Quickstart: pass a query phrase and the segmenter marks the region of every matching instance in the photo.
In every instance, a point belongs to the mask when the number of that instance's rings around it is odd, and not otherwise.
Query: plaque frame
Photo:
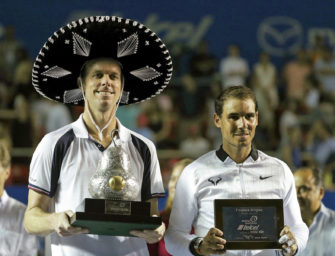
[[[266,207],[274,207],[276,210],[276,240],[266,241],[257,240],[251,241],[229,241],[228,239],[225,248],[228,250],[242,250],[249,249],[253,250],[258,249],[282,249],[282,245],[278,241],[281,231],[284,227],[283,206],[283,199],[214,199],[215,227],[225,232],[223,222],[224,216],[223,207],[234,207],[238,208],[245,207],[255,207],[259,208]]]

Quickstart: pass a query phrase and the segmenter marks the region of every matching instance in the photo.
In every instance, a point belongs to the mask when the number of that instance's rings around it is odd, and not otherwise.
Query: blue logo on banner
[[[271,55],[278,56],[283,56],[287,54],[291,54],[296,52],[302,45],[303,39],[303,30],[300,22],[295,19],[288,17],[269,17],[262,22],[259,26],[258,31],[258,41],[262,49],[267,52]]]

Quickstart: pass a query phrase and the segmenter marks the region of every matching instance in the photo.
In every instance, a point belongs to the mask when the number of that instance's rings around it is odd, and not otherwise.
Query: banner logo
[[[271,55],[278,56],[282,56],[295,53],[302,45],[303,37],[303,30],[300,22],[295,19],[288,17],[276,16],[278,17],[270,17],[264,20],[259,26],[257,35],[259,44],[262,49]]]

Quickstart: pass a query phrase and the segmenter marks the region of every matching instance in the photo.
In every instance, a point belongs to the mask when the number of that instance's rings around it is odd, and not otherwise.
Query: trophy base
[[[151,230],[155,229],[161,225],[161,217],[139,216],[112,215],[106,214],[99,214],[91,213],[77,212],[71,217],[71,222],[73,226],[79,226],[88,229],[90,234],[106,235],[115,236],[126,236],[130,237],[132,236],[129,232],[132,230]]]
[[[153,230],[160,226],[162,222],[161,217],[154,217],[150,216],[150,203],[145,202],[97,199],[85,199],[84,203],[85,205],[85,212],[76,212],[71,218],[71,225],[89,229],[89,234],[93,234],[115,236],[125,236],[130,237],[134,236],[129,233],[132,230]]]

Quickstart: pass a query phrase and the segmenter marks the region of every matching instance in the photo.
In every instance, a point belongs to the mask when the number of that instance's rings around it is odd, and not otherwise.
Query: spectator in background
[[[319,166],[323,167],[327,162],[328,158],[335,152],[335,140],[333,128],[328,124],[324,121],[318,120],[314,122],[307,135],[307,144],[311,153],[314,155],[317,162]]]
[[[140,113],[137,118],[137,126],[135,130],[136,132],[153,141],[154,141],[154,134],[150,128],[148,126],[148,118],[146,114],[144,113]]]
[[[197,158],[210,150],[210,143],[207,138],[203,137],[200,132],[200,127],[196,124],[191,124],[188,128],[188,134],[186,138],[181,141],[180,146],[181,154],[184,156],[193,158]]]
[[[304,96],[304,100],[303,104],[306,109],[307,113],[309,113],[317,109],[319,105],[320,101],[321,94],[320,91],[320,84],[318,80],[314,75],[307,76],[304,82],[304,89],[305,91]]]
[[[325,97],[331,99],[329,100],[335,101],[335,60],[333,56],[332,49],[328,47],[325,47],[322,52],[322,58],[318,60],[315,64],[315,71],[317,76],[321,83],[322,92]]]
[[[286,100],[283,105],[285,108],[283,112],[280,117],[279,124],[279,129],[281,140],[281,142],[287,140],[288,136],[288,128],[291,127],[300,125],[298,115],[298,110],[299,104],[297,100],[291,99],[286,99]]]
[[[12,82],[14,72],[17,65],[20,61],[20,51],[22,47],[21,43],[16,39],[15,33],[15,29],[13,26],[9,25],[5,27],[3,40],[0,43],[0,80],[2,80],[8,83]]]
[[[10,104],[10,92],[8,87],[5,83],[1,82],[0,83],[0,110],[3,109],[8,109]]]
[[[335,152],[333,152],[327,159],[326,163],[323,169],[324,173],[324,182],[325,188],[331,190],[335,190]]]
[[[302,132],[299,124],[295,126],[289,126],[287,129],[287,138],[283,140],[280,146],[281,154],[281,158],[290,168],[293,171],[302,166],[303,162],[303,155],[302,136]]]
[[[16,118],[12,121],[11,126],[11,136],[13,143],[13,147],[16,148],[22,147],[26,147],[26,148],[35,146],[37,144],[36,137],[36,130],[35,115],[31,112],[30,105],[27,100],[24,96],[19,94],[15,97],[14,104],[14,109],[16,114]]]
[[[37,141],[40,141],[46,133],[47,118],[48,118],[50,104],[48,99],[44,98],[39,98],[35,96],[34,96],[32,101],[31,103],[31,107],[32,113],[36,113],[35,114],[37,137]]]
[[[177,147],[174,134],[175,132],[176,118],[172,110],[172,104],[170,98],[162,97],[157,97],[151,101],[147,103],[147,104],[144,108],[144,112],[148,119],[148,127],[153,133],[155,143],[158,148],[162,149],[173,148]]]
[[[204,104],[206,99],[206,95],[197,85],[196,78],[188,74],[182,77],[181,84],[181,89],[179,92],[178,98],[177,100],[179,108],[179,112],[182,118],[188,118],[195,119],[199,118],[202,113],[204,109]]]
[[[48,107],[46,119],[46,133],[49,133],[58,129],[66,125],[71,123],[73,120],[69,108],[63,104],[53,101],[48,101]]]
[[[213,75],[215,74],[217,66],[217,61],[215,56],[209,52],[208,45],[207,41],[201,40],[203,41],[200,41],[196,48],[196,53],[191,57],[190,62],[190,74],[196,79],[198,86],[208,86],[211,80]]]
[[[26,208],[24,204],[9,196],[4,188],[5,182],[8,178],[10,174],[10,169],[11,165],[9,149],[4,141],[0,140],[0,255],[17,256],[36,256],[38,252],[38,243],[36,237],[28,234],[25,230],[23,224],[24,213]]]
[[[172,76],[173,85],[175,83],[174,79],[177,79],[186,73],[190,71],[189,69],[189,65],[190,59],[193,53],[194,53],[192,49],[187,45],[181,42],[171,42],[167,44],[168,49],[170,50],[171,56],[173,56],[174,70],[174,76]]]
[[[220,72],[222,77],[223,87],[224,88],[234,85],[244,85],[246,84],[246,80],[249,74],[249,67],[247,61],[240,56],[240,49],[238,45],[234,44],[233,44],[228,47],[228,56],[222,60],[221,59],[220,68]]]
[[[334,256],[335,246],[334,242],[335,240],[335,229],[334,224],[332,227],[328,227],[321,232],[318,236],[314,236],[313,240],[309,241],[308,247],[307,249],[303,251],[302,255],[305,256]]]
[[[284,83],[285,81],[286,94],[286,98],[298,100],[300,103],[303,99],[304,93],[303,85],[305,78],[309,76],[312,72],[312,67],[308,60],[308,57],[304,49],[299,49],[296,54],[296,58],[285,65],[283,73]]]
[[[0,124],[0,143],[4,144],[5,147],[10,151],[12,148],[12,141],[10,135],[10,133],[7,127],[1,123]]]
[[[261,125],[268,131],[269,137],[273,137],[275,128],[275,112],[278,106],[278,92],[276,82],[277,72],[275,67],[270,61],[270,57],[266,52],[262,52],[259,58],[259,62],[254,65],[253,69],[252,82],[252,86],[256,95],[256,97],[259,103],[259,112],[262,119]]]
[[[220,94],[222,90],[221,84],[221,80],[219,79],[213,79],[210,85],[209,92],[209,93],[207,97],[206,110],[207,114],[207,118],[206,125],[207,123],[206,130],[206,138],[208,138],[211,144],[212,149],[213,148],[217,148],[221,145],[221,141],[217,139],[221,136],[220,132],[215,125],[212,119],[213,116],[215,112],[214,105],[215,100]]]
[[[128,105],[130,106],[125,106],[121,108],[118,108],[117,113],[117,118],[127,127],[132,130],[135,130],[137,127],[137,120],[139,115],[141,111],[141,106],[137,105]]]
[[[16,150],[20,149],[27,153],[17,155],[13,155],[12,175],[11,179],[13,183],[22,184],[27,184],[28,177],[29,173],[29,169],[28,167],[31,160],[31,154],[29,150],[33,148],[38,143],[37,138],[36,121],[34,113],[32,113],[30,105],[27,99],[22,95],[20,94],[15,97],[14,102],[15,118],[11,121],[10,126],[10,131],[12,143],[12,147]]]
[[[322,56],[323,51],[326,46],[325,44],[324,37],[323,37],[320,35],[316,35],[314,38],[313,46],[312,44],[309,50],[308,48],[308,53],[309,57],[313,64],[315,64]]]
[[[335,211],[328,208],[321,201],[324,195],[323,179],[321,170],[317,168],[304,167],[297,170],[294,174],[296,189],[302,217],[303,220],[309,228],[309,238],[305,250],[303,251],[303,255],[313,256],[318,255],[318,256],[333,255],[333,254],[322,253],[324,249],[320,242],[320,237],[327,229],[331,229],[335,230]],[[332,243],[335,241],[327,239],[326,240]],[[319,241],[316,244],[315,241]]]
[[[21,94],[25,96],[27,100],[31,100],[32,96],[31,96],[33,91],[32,88],[32,70],[33,64],[31,60],[28,55],[27,51],[25,49],[21,49],[23,50],[20,50],[22,56],[22,60],[16,66],[13,78],[13,95]]]
[[[206,108],[206,104],[207,94],[200,88],[197,85],[196,79],[190,75],[188,73],[182,77],[181,82],[181,89],[178,93],[176,99],[178,112],[179,116],[178,129],[178,134],[181,139],[185,138],[187,134],[187,130],[190,124],[197,123],[201,126],[204,115]],[[207,89],[204,91],[208,91]]]
[[[166,227],[168,227],[170,215],[171,214],[172,206],[175,194],[175,190],[177,185],[178,180],[182,172],[186,166],[190,164],[193,160],[188,158],[184,158],[176,162],[173,166],[169,180],[168,185],[168,197],[165,208],[160,212],[160,214],[164,223],[165,223]],[[166,251],[164,237],[163,239],[158,242],[159,243],[152,244],[148,244],[148,245],[150,256],[170,256],[170,254]]]

